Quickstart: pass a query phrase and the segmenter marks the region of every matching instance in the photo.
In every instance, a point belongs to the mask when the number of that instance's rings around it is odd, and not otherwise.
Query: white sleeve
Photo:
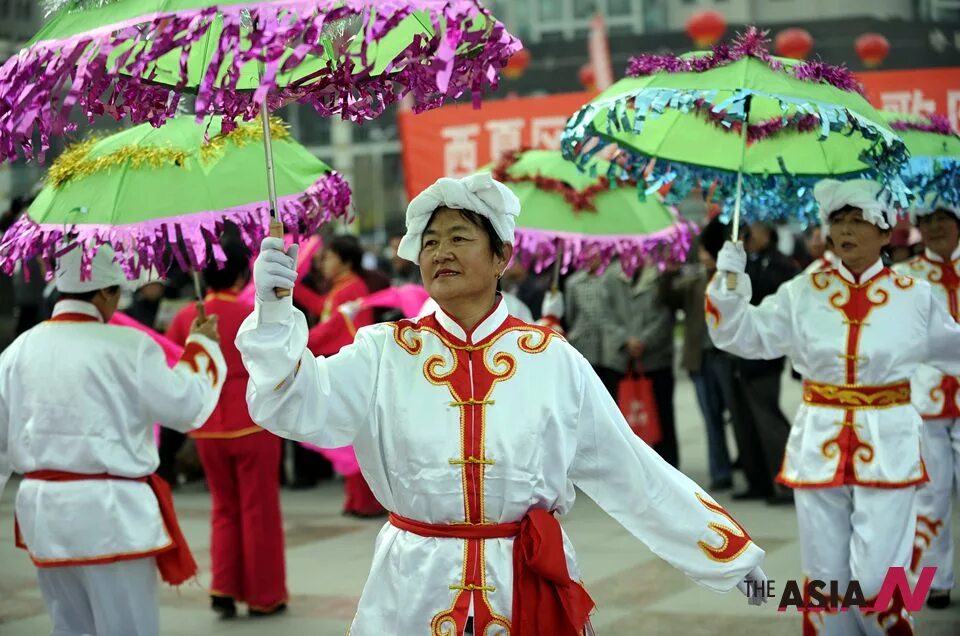
[[[138,386],[146,421],[157,422],[162,426],[183,432],[188,432],[202,426],[216,408],[227,372],[226,364],[218,344],[204,335],[193,334],[188,337],[181,358],[173,368],[168,367],[164,353],[158,344],[148,337],[144,337],[138,360]]]
[[[236,344],[248,372],[247,403],[252,419],[262,427],[282,437],[310,443],[325,448],[334,448],[351,444],[361,426],[369,420],[376,391],[380,349],[370,329],[362,329],[357,333],[355,341],[330,358],[314,357],[307,348],[308,331],[305,316],[291,305],[289,298],[264,304],[258,300],[254,312],[244,321],[237,335]]]
[[[943,306],[937,300],[932,292],[928,294],[929,300],[927,339],[927,355],[925,363],[936,368],[947,375],[960,376],[960,326]]]
[[[8,392],[9,388],[6,378],[6,366],[3,355],[0,355],[0,498],[1,500],[5,486],[11,475],[12,471],[9,455],[9,423],[10,415],[8,402],[9,398]]]
[[[752,288],[748,275],[742,274],[737,275],[737,289],[731,290],[726,289],[726,274],[719,274],[714,276],[707,287],[705,302],[705,317],[711,339],[716,347],[739,357],[750,359],[773,359],[795,354],[794,346],[791,290],[797,279],[782,284],[774,295],[767,296],[757,307],[749,303]]]
[[[582,386],[576,451],[570,474],[571,479],[603,509],[660,557],[700,584],[719,592],[729,591],[762,561],[764,553],[734,519],[699,486],[667,463],[631,431],[615,403],[587,362],[583,360],[581,366]]]

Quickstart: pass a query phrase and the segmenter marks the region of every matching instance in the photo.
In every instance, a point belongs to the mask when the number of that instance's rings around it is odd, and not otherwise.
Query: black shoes
[[[931,589],[926,602],[927,607],[934,609],[946,609],[950,604],[950,589]]]
[[[749,490],[742,491],[733,493],[732,498],[734,500],[740,501],[741,500],[762,500],[767,499],[768,495],[760,492]]]
[[[729,490],[733,488],[733,480],[731,478],[712,481],[709,489],[712,491],[722,491]]]
[[[233,598],[225,596],[221,596],[211,595],[211,608],[215,613],[219,614],[221,619],[229,619],[234,618],[237,614],[237,610],[235,602]]]

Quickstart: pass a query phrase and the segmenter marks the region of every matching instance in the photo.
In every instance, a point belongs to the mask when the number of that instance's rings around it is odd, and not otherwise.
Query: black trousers
[[[651,381],[658,414],[662,437],[660,442],[652,447],[665,461],[675,467],[679,467],[679,451],[676,430],[674,405],[673,401],[675,386],[675,377],[672,367],[660,370],[643,372]]]
[[[187,437],[185,434],[162,426],[160,430],[159,463],[157,474],[165,480],[173,487],[178,486],[176,471],[176,458],[178,453],[186,441]]]
[[[728,372],[722,375],[728,380],[723,382],[725,397],[730,410],[741,464],[747,483],[749,491],[766,496],[783,493],[787,489],[775,483],[775,479],[780,470],[787,441],[790,431],[790,424],[780,408],[780,396],[782,375],[780,371],[762,375],[744,375],[739,369],[735,358],[727,356]]]

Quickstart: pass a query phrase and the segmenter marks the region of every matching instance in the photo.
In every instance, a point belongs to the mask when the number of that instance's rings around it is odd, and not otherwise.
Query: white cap
[[[121,267],[115,260],[115,253],[112,247],[105,244],[98,247],[89,267],[89,275],[84,281],[81,277],[83,249],[76,244],[65,253],[60,256],[57,262],[55,279],[57,289],[62,293],[85,293],[124,284],[127,280]]]
[[[910,220],[913,225],[917,224],[919,218],[930,215],[938,210],[943,210],[949,212],[960,220],[960,207],[948,204],[936,193],[929,193],[920,203],[910,209]]]
[[[499,238],[506,243],[513,244],[516,220],[520,213],[520,202],[514,193],[503,184],[493,179],[490,173],[480,173],[459,179],[442,177],[414,198],[408,206],[406,213],[406,233],[402,238],[397,251],[398,257],[417,263],[422,246],[422,235],[433,212],[441,207],[471,211],[489,219]]]
[[[830,214],[847,206],[861,209],[865,220],[884,230],[892,229],[895,219],[895,213],[889,203],[880,196],[882,187],[878,182],[864,179],[845,181],[830,179],[823,179],[815,185],[813,193],[820,210],[820,217],[823,227],[829,229],[829,220]]]

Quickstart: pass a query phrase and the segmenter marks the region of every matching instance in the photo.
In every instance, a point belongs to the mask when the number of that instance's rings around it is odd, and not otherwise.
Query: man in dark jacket
[[[733,379],[728,406],[730,410],[739,451],[740,463],[748,483],[747,490],[734,494],[734,499],[753,499],[766,498],[769,504],[790,503],[793,493],[774,482],[782,462],[790,426],[779,405],[782,376],[785,362],[784,358],[773,360],[749,360],[736,358],[733,367]],[[748,255],[746,270],[751,282],[753,293],[750,304],[758,305],[768,296],[774,294],[783,283],[796,275],[797,271],[791,260],[778,251],[775,230],[767,224],[755,223],[748,228],[745,238],[745,245]]]

